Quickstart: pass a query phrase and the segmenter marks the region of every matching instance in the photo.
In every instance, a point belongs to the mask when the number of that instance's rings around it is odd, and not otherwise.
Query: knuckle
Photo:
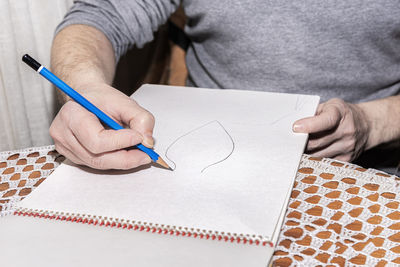
[[[343,106],[345,104],[344,100],[343,100],[339,98],[334,98],[330,100],[326,103],[328,103],[333,104],[339,106]]]
[[[342,154],[335,157],[334,159],[337,160],[345,162],[349,162],[351,159],[351,155],[348,153],[344,154]]]
[[[58,114],[61,120],[66,122],[69,123],[71,114],[73,114],[72,105],[71,101],[69,101],[63,105],[60,110]]]
[[[354,151],[355,147],[356,147],[356,143],[355,139],[352,138],[348,140],[346,146],[347,146],[347,150],[350,151]]]
[[[356,129],[354,125],[355,124],[350,124],[347,128],[346,126],[345,135],[350,136],[351,136],[351,140],[352,138],[353,142],[356,135]]]
[[[136,120],[135,118],[137,124],[142,125],[149,125],[154,126],[155,121],[155,117],[151,113],[144,109],[143,108],[142,112],[141,112],[137,115]]]
[[[147,111],[143,111],[140,115],[140,117],[138,121],[140,122],[138,123],[154,123],[155,119],[153,115]]]
[[[331,111],[332,115],[333,118],[337,120],[343,117],[343,114],[347,112],[345,111],[349,108],[348,107],[345,102],[341,99],[337,98],[334,98],[326,102],[325,108],[328,109],[328,107]]]
[[[55,147],[56,151],[62,155],[66,156],[65,155],[66,151],[63,146],[62,146],[57,142],[55,142]]]
[[[338,117],[336,113],[332,116],[328,116],[326,119],[326,120],[327,125],[331,126],[328,128],[333,128],[336,124],[337,126]]]
[[[128,98],[123,98],[127,100],[127,104],[132,106],[136,108],[139,107],[140,107],[140,106],[136,100],[132,98],[126,97]]]
[[[125,170],[133,168],[137,166],[136,164],[135,164],[126,157],[127,158],[123,158],[121,162],[121,169]]]
[[[104,161],[102,157],[90,157],[87,161],[88,166],[89,166],[96,169],[106,169],[105,161]]]
[[[131,137],[129,136],[126,137],[122,135],[114,134],[107,140],[109,140],[110,148],[111,146],[113,150],[120,149],[124,148],[125,147],[124,142],[125,144],[125,140],[131,141]]]
[[[60,140],[61,139],[60,136],[60,130],[59,132],[57,127],[56,127],[54,122],[53,122],[50,127],[49,129],[49,133],[52,138],[56,141],[56,140]]]
[[[155,118],[153,114],[149,112],[146,112],[147,116],[148,116],[148,120],[154,124],[155,120]]]
[[[132,146],[136,143],[137,138],[135,138],[135,135],[131,134],[129,134],[126,138],[125,142],[124,140],[123,142],[122,138],[116,138],[117,140],[115,142],[116,146],[118,149],[122,149],[127,147]]]
[[[64,106],[62,106],[57,116],[60,120],[64,121],[68,118],[67,117],[68,112],[65,110],[69,109],[65,106],[68,104],[64,104]]]
[[[319,142],[317,141],[309,141],[308,144],[308,149],[310,150],[314,150],[319,147]]]
[[[125,132],[126,130],[117,131],[115,132],[111,132],[107,130],[100,132],[97,139],[98,144],[96,144],[98,153],[116,150],[124,148],[127,141],[130,141],[129,136],[127,136]]]
[[[340,150],[342,154],[340,155],[346,155],[350,153],[350,154],[354,153],[356,145],[356,143],[354,139],[348,139],[340,141]]]
[[[101,143],[99,138],[89,138],[86,140],[83,141],[86,143],[86,148],[91,152],[95,154],[98,154],[104,151],[102,151],[103,145]]]
[[[342,160],[347,162],[351,161],[351,157],[350,154],[345,154],[347,155],[344,155]]]

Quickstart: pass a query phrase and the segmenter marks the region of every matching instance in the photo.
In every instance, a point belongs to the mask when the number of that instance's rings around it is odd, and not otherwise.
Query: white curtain
[[[49,66],[51,44],[55,28],[71,5],[73,0],[0,0],[0,151],[51,144],[52,141],[48,133],[49,126],[57,110],[57,104],[55,90],[48,81],[41,77],[20,60],[23,54],[28,53],[45,66]]]

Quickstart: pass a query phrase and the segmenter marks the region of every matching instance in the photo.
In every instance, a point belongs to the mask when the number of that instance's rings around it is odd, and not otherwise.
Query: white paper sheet
[[[155,85],[144,85],[132,97],[144,107],[153,113],[156,119],[154,134],[156,141],[155,149],[175,170],[171,171],[153,166],[138,170],[124,171],[98,171],[66,164],[61,165],[47,180],[21,203],[20,207],[45,210],[97,215],[163,224],[251,235],[261,235],[272,239],[278,222],[283,215],[287,200],[308,135],[292,133],[292,125],[295,120],[314,115],[319,100],[317,96],[296,95],[232,90],[216,90],[182,87],[170,87]]]

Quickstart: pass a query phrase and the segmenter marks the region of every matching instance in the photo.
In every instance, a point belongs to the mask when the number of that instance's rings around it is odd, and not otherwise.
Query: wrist
[[[375,109],[372,109],[369,103],[358,103],[360,104],[355,104],[355,105],[361,113],[361,117],[367,126],[367,132],[366,130],[367,138],[364,151],[372,148],[378,145],[382,142],[381,139],[381,131],[378,129],[381,129],[381,121],[374,110]]]
[[[79,93],[83,95],[92,93],[98,91],[103,91],[109,87],[109,85],[100,79],[68,79],[68,81],[63,79],[63,81],[69,85],[72,88]],[[68,101],[72,99],[71,98],[60,90],[57,90],[58,99],[62,103],[60,104],[64,104]]]

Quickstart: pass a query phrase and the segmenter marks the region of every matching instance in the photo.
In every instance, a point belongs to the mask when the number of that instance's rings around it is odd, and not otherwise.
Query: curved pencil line
[[[207,166],[201,170],[201,173],[206,169],[212,166],[222,162],[229,158],[232,155],[235,148],[235,144],[232,137],[231,136],[220,122],[216,120],[214,120],[196,128],[183,135],[179,137],[170,144],[167,148],[164,155],[165,155],[166,160],[167,159],[174,165],[173,168],[170,166],[172,170],[175,170],[176,168],[176,164],[167,154],[170,149],[177,141],[186,136],[197,130],[202,128],[212,123],[217,122],[222,128],[228,136],[230,139],[232,143],[232,149],[230,153],[223,159],[217,162],[211,164]]]
[[[211,164],[202,169],[201,172],[202,173],[208,168],[215,165],[220,163],[226,160],[232,155],[235,148],[235,144],[233,139],[232,137],[225,128],[219,121],[216,121],[222,128],[228,136],[230,138],[232,145],[232,149],[230,153],[224,158],[221,160]]]
[[[167,156],[168,152],[173,145],[180,139],[184,137],[201,128],[205,126],[214,122],[215,121],[210,121],[212,122],[209,122],[192,130],[185,134],[179,137],[170,144],[167,148],[165,152],[165,158],[172,162],[174,165],[175,166],[172,168],[170,169],[175,170],[176,168],[176,163],[169,157]]]

